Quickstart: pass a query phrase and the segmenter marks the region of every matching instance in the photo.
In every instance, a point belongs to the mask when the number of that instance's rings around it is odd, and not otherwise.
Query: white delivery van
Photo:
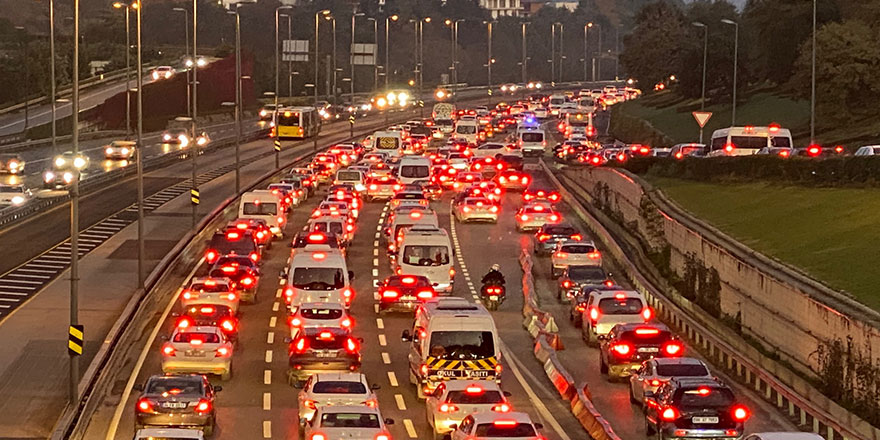
[[[753,126],[733,127],[717,130],[713,132],[707,157],[724,156],[753,155],[763,148],[782,148],[791,149],[793,145],[790,130],[771,125],[758,127]]]
[[[563,104],[567,102],[566,96],[562,94],[554,94],[550,96],[549,101],[548,107],[550,111],[551,116],[558,116]]]
[[[388,157],[393,159],[400,158],[402,155],[403,147],[402,149],[403,137],[401,131],[397,130],[391,130],[387,131],[377,131],[372,135],[373,151],[386,153]]]
[[[535,129],[525,128],[517,132],[517,145],[524,155],[534,154],[541,155],[544,153],[547,144],[546,137],[546,133],[541,129]]]
[[[446,229],[417,225],[403,230],[399,246],[400,250],[395,261],[395,272],[402,274],[425,276],[432,284],[435,291],[448,294],[452,292],[454,275],[453,248]]]
[[[411,227],[417,225],[427,226],[435,228],[439,228],[439,222],[437,214],[433,209],[414,209],[404,214],[398,214],[389,222],[389,226],[385,231],[385,235],[388,246],[389,254],[394,255],[397,249],[397,239],[402,229],[407,227]]]
[[[464,139],[466,142],[476,144],[478,139],[479,124],[476,119],[461,119],[456,122],[453,137]]]
[[[430,180],[431,176],[431,161],[427,157],[421,156],[404,156],[399,163],[397,172],[397,176],[401,184],[408,184],[423,180]]]
[[[364,173],[360,170],[346,169],[342,169],[337,172],[334,181],[334,185],[341,184],[352,184],[357,192],[361,193],[366,190],[365,180],[366,180]]]
[[[502,369],[500,362],[501,354],[497,329],[491,315],[482,305],[444,298],[437,301],[429,301],[417,308],[412,330],[405,330],[402,335],[402,341],[410,343],[408,358],[411,382],[416,386],[418,398],[422,398],[435,389],[440,382],[451,380],[493,380],[499,383]]]
[[[325,244],[310,244],[293,252],[286,276],[285,300],[289,307],[295,307],[305,303],[323,302],[344,304],[348,308],[351,304],[354,294],[350,283],[354,276],[348,269],[343,253],[338,249],[334,249]]]
[[[255,190],[244,194],[241,197],[239,208],[238,218],[243,219],[252,219],[263,220],[277,239],[283,237],[283,229],[286,219],[283,212],[281,210],[280,195],[274,193],[270,190]]]

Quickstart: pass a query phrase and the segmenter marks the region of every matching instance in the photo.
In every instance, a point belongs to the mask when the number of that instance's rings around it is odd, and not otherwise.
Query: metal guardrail
[[[577,189],[578,184],[563,176],[572,187],[577,197],[556,177],[542,160],[541,164],[550,179],[578,216],[588,225],[610,253],[625,270],[625,274],[634,287],[644,295],[655,310],[658,317],[677,329],[679,333],[716,365],[722,366],[728,374],[753,390],[765,400],[773,404],[781,411],[798,421],[800,426],[831,440],[880,440],[880,431],[847,411],[846,421],[832,416],[830,407],[821,407],[810,401],[808,393],[820,394],[816,389],[796,390],[783,383],[770,372],[740,353],[729,343],[692,317],[643,275],[639,263],[635,262],[616,241],[611,232],[577,200],[590,200],[589,194]],[[779,371],[790,375],[795,373]]]

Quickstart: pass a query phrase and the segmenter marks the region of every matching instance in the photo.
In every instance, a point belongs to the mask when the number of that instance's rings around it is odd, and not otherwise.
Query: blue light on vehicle
[[[531,124],[535,122],[534,118],[529,117],[527,120],[527,122]]]

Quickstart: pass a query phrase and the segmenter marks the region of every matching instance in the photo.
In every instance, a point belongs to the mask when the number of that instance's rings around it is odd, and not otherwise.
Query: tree
[[[647,87],[659,82],[673,74],[678,74],[682,67],[682,42],[690,36],[685,27],[685,18],[681,10],[669,2],[660,0],[643,7],[636,16],[636,25],[632,32],[624,38],[625,49],[621,54],[621,62],[630,75],[634,77]]]
[[[700,97],[702,89],[702,71],[704,48],[704,29],[693,26],[692,23],[698,22],[706,25],[708,29],[707,86],[707,96],[729,96],[732,91],[732,80],[734,39],[733,30],[727,25],[721,23],[722,19],[738,20],[738,15],[735,7],[726,1],[697,0],[688,6],[684,22],[688,28],[686,40],[681,42],[681,51],[682,69],[676,73],[679,81],[678,92],[684,96],[692,98]],[[745,48],[740,45],[740,51]]]
[[[816,74],[817,96],[817,119],[822,124],[839,126],[841,123],[873,116],[880,110],[880,40],[870,26],[858,20],[850,20],[839,23],[830,23],[822,27],[817,34],[817,55]],[[808,39],[802,46],[795,64],[795,73],[790,82],[791,87],[803,98],[810,98],[811,62],[812,43]]]

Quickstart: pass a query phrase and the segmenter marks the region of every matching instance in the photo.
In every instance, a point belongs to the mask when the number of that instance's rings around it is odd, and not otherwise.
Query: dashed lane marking
[[[382,318],[377,318],[376,320],[378,330],[379,329],[384,329],[384,322]]]
[[[271,370],[264,370],[263,381],[265,385],[271,385],[272,379],[272,374]]]
[[[398,387],[399,385],[398,381],[394,372],[390,370],[387,374],[389,381],[390,385],[393,387]]]
[[[418,436],[413,423],[412,420],[408,419],[404,419],[404,425],[408,434],[409,438],[417,438]]]
[[[380,274],[379,273],[378,269],[374,269],[376,268],[372,269],[372,276],[376,277]]]
[[[265,420],[263,423],[262,429],[263,433],[263,438],[272,438],[272,430],[271,421]]]
[[[267,336],[267,343],[269,344],[273,344],[274,342],[275,333],[273,332],[269,332]]]
[[[380,346],[385,346],[387,345],[387,341],[385,335],[383,334],[379,334],[378,337],[379,342]]]
[[[265,363],[272,363],[273,353],[273,351],[271,350],[266,350],[265,357]]]
[[[391,364],[391,361],[389,353],[385,352],[382,352],[381,355],[382,359],[384,364],[389,365]]]
[[[271,328],[275,328],[277,323],[277,317],[273,316],[271,316],[269,322],[269,327]]]
[[[402,394],[395,394],[395,399],[398,409],[402,411],[406,411],[407,408]]]
[[[263,393],[263,410],[266,411],[270,411],[271,409],[271,393],[267,392]]]
[[[274,311],[278,311],[280,307],[280,303],[276,301],[273,304],[272,310]]]
[[[282,294],[283,289],[277,289],[276,294],[276,298],[280,298]]]

